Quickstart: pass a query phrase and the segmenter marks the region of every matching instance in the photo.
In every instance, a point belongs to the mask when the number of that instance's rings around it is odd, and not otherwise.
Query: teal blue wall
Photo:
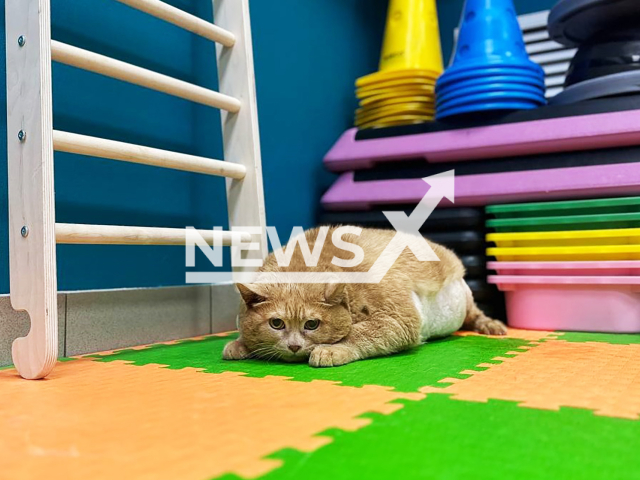
[[[288,237],[292,225],[312,226],[321,191],[331,183],[333,177],[322,170],[321,159],[336,139],[353,122],[353,79],[376,69],[386,11],[386,0],[251,0],[251,7],[268,223]],[[98,159],[55,153],[57,222],[63,222],[209,228],[227,223],[223,180],[219,179]],[[221,156],[219,112],[161,94],[54,63],[54,128],[216,158]],[[213,44],[111,0],[52,0],[52,34],[53,38],[215,89],[216,79]],[[184,249],[177,247],[58,246],[59,289],[64,290],[171,285],[184,283]],[[2,112],[0,122],[0,293],[8,292],[6,126]],[[210,0],[169,0],[172,5],[211,20],[212,14]],[[5,47],[0,45],[0,111],[5,112]],[[0,0],[0,25],[4,25],[4,0]]]
[[[354,106],[353,79],[376,70],[388,0],[251,0],[251,9],[268,224],[278,227],[281,236],[288,236],[293,225],[312,227],[320,195],[334,178],[322,169],[321,158],[341,133],[351,125]],[[226,224],[224,182],[220,179],[71,155],[55,153],[57,222],[66,222],[209,228]],[[216,158],[222,156],[218,111],[62,65],[54,64],[54,128]],[[52,0],[52,34],[53,38],[208,87],[217,88],[213,44],[111,0]],[[63,290],[178,285],[184,281],[184,249],[177,247],[58,246],[59,289]],[[0,116],[0,294],[8,291],[6,140],[4,114]],[[452,32],[458,21],[464,0],[438,0],[444,55],[447,59],[452,47]],[[210,0],[168,0],[172,5],[209,20],[213,16]],[[518,14],[551,7],[553,0],[517,0]],[[4,45],[0,45],[0,110],[5,111]],[[0,25],[4,25],[4,0],[0,0]]]
[[[464,0],[437,0],[437,4],[444,60],[448,63],[453,47],[453,32],[459,23],[462,9],[464,4]],[[514,0],[514,4],[518,15],[550,9],[558,0]]]

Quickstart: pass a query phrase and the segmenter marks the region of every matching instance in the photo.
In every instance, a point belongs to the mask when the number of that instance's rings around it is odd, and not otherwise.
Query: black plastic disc
[[[640,5],[637,0],[560,0],[553,8],[550,13],[548,23],[549,34],[552,39],[564,45],[572,47],[578,46],[595,36],[607,30],[611,31],[628,28],[637,27],[640,16]]]

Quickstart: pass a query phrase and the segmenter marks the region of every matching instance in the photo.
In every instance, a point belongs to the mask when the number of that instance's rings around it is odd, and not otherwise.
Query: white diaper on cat
[[[414,291],[412,295],[413,300],[421,319],[421,336],[423,341],[428,339],[447,336],[460,329],[466,317],[468,292],[469,288],[464,280],[460,280],[450,283],[441,289],[439,292],[428,295],[420,295]]]

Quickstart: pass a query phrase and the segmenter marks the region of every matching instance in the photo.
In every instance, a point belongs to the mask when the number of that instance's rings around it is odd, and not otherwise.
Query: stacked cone
[[[498,110],[512,110],[536,108],[546,103],[545,94],[544,73],[541,67],[529,59],[518,22],[512,0],[466,0],[460,25],[454,56],[450,66],[438,80],[436,88],[437,99],[436,106],[436,119],[475,112]]]
[[[391,0],[390,2],[379,71],[356,80],[356,94],[360,106],[355,113],[355,125],[360,128],[371,128],[418,123],[433,120],[435,109],[435,83],[443,68],[435,0]]]

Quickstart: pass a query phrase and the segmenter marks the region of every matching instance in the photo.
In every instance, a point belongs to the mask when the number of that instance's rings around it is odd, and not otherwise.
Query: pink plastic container
[[[508,324],[516,328],[539,330],[559,330],[624,333],[640,333],[640,277],[583,276],[488,276],[488,282],[497,285],[500,290],[505,292]]]
[[[493,261],[487,263],[487,269],[496,271],[498,275],[551,276],[640,276],[640,261],[590,261],[568,262],[499,262]]]

